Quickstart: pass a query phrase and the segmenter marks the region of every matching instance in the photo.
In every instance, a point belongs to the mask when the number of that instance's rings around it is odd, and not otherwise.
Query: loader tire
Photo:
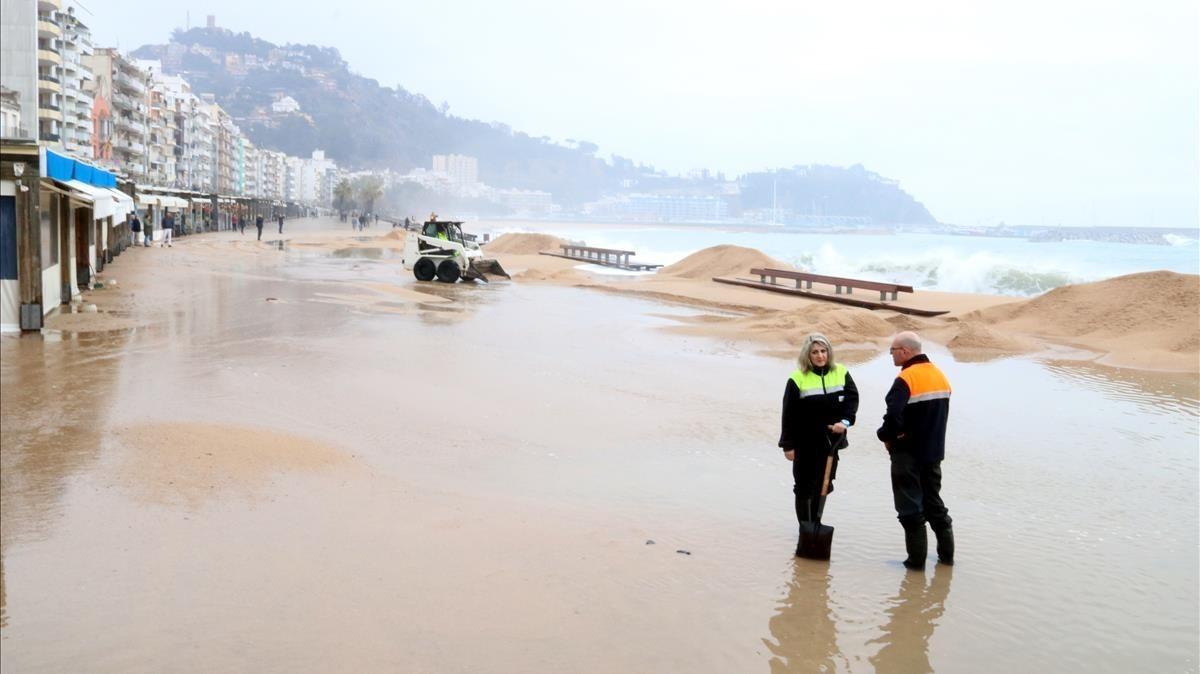
[[[461,275],[461,269],[455,261],[450,259],[446,259],[439,264],[436,271],[438,280],[444,283],[454,283],[458,281]]]
[[[415,278],[420,281],[431,281],[435,276],[436,268],[432,260],[428,258],[421,258],[415,264],[413,270]]]

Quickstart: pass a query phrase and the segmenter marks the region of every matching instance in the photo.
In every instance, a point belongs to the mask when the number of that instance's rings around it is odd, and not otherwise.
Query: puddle
[[[393,259],[401,257],[400,252],[395,250],[386,248],[365,247],[363,248],[345,248],[337,249],[332,251],[332,256],[336,258],[367,259],[372,260],[389,259]]]

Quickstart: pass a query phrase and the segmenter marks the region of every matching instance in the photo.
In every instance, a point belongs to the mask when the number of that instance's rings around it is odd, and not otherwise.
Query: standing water
[[[895,369],[884,355],[849,365],[864,397],[825,517],[837,529],[830,563],[796,560],[789,466],[776,446],[779,406],[791,362],[660,330],[691,310],[578,289],[503,283],[480,286],[418,285],[392,262],[273,249],[277,264],[230,256],[219,240],[210,247],[177,245],[178,256],[141,259],[172,300],[166,308],[146,298],[130,312],[150,325],[96,336],[49,335],[0,340],[3,412],[0,661],[6,671],[484,671],[1195,672],[1198,644],[1198,378],[1031,358],[959,363],[946,351],[931,351],[955,387],[943,489],[958,535],[957,565],[912,573],[901,568],[902,533],[892,511],[886,454],[872,436]],[[420,301],[377,300],[378,286],[424,296]],[[200,262],[220,271],[195,276]]]

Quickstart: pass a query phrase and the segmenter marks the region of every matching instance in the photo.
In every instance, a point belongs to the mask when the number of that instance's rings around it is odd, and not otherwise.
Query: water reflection
[[[1116,368],[1085,361],[1060,361],[1045,361],[1046,368],[1059,377],[1090,390],[1100,391],[1107,397],[1120,401],[1136,403],[1144,411],[1160,415],[1182,413],[1200,416],[1200,378],[1193,374],[1150,371],[1131,368]]]
[[[903,575],[898,593],[891,601],[892,606],[887,610],[888,620],[881,636],[869,643],[882,643],[881,649],[869,659],[878,674],[929,674],[934,671],[929,658],[929,642],[943,613],[952,578],[953,567],[938,564],[934,569],[932,579],[927,586],[925,573],[908,572]]]
[[[769,621],[769,629],[774,641],[764,639],[764,643],[774,656],[769,661],[771,673],[785,673],[834,672],[844,668],[846,661],[837,644],[837,628],[829,603],[830,576],[828,563],[797,559],[793,576],[789,584],[787,597],[781,601],[774,616]]]

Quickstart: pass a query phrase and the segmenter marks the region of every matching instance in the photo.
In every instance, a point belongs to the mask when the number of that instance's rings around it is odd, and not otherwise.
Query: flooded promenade
[[[1114,369],[1076,360],[1022,357],[966,362],[935,346],[929,352],[955,385],[943,489],[958,535],[957,565],[913,574],[902,569],[903,537],[892,510],[887,456],[873,436],[895,370],[884,353],[850,366],[864,399],[824,518],[838,528],[830,564],[796,560],[790,469],[777,448],[779,403],[792,362],[728,342],[663,330],[699,309],[584,289],[504,281],[484,286],[417,284],[385,247],[322,245],[349,226],[328,220],[293,223],[261,244],[228,232],[188,237],[169,249],[128,249],[104,273],[118,284],[84,297],[100,308],[38,336],[1,338],[0,664],[6,672],[262,671],[563,672],[1196,672],[1200,636],[1199,402],[1197,376]]]

